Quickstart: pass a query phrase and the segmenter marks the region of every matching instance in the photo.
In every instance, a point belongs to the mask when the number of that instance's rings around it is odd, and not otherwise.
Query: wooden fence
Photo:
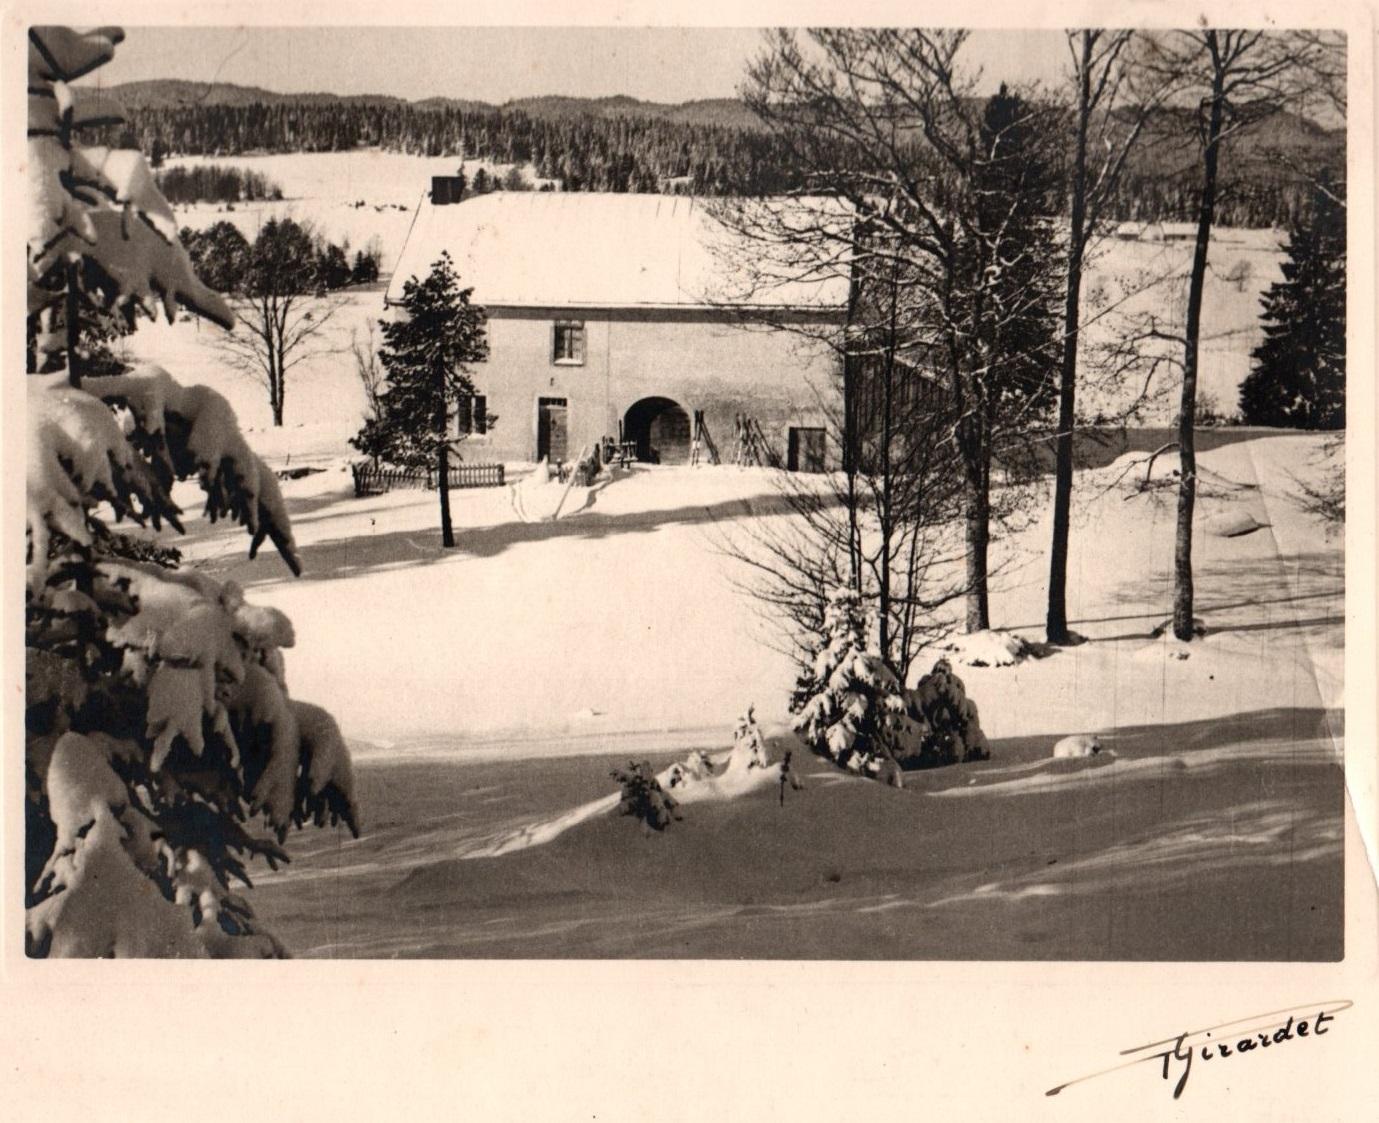
[[[366,462],[356,462],[351,465],[356,497],[399,489],[433,489],[436,485],[436,472],[393,468]],[[504,464],[493,464],[462,464],[449,467],[448,475],[449,488],[456,489],[505,486]]]

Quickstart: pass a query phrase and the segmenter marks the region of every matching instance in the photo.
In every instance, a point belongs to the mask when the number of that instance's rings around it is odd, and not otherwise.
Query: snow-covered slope
[[[736,714],[753,702],[767,725],[783,724],[793,667],[767,644],[778,637],[736,586],[747,574],[722,552],[726,541],[743,541],[755,518],[783,519],[769,471],[725,468],[645,468],[586,495],[556,522],[522,520],[511,487],[453,494],[459,544],[453,552],[440,549],[435,495],[418,491],[354,500],[347,470],[336,469],[283,484],[306,573],[296,582],[243,562],[237,537],[194,523],[186,550],[195,563],[253,588],[255,601],[283,609],[300,636],[289,670],[302,695],[328,700],[346,732],[389,755],[455,751],[500,739],[509,753],[604,752],[651,731],[681,731],[649,739],[658,748],[721,743]],[[1092,642],[1006,667],[965,667],[962,673],[989,737],[1088,732],[1290,706],[1339,706],[1343,671],[1343,556],[1340,542],[1292,505],[1293,475],[1311,471],[1320,440],[1303,434],[1246,441],[1202,456],[1215,486],[1203,486],[1195,547],[1198,607],[1209,635],[1188,647],[1150,637],[1171,610],[1173,493],[1132,494],[1109,468],[1083,474],[1079,482],[1070,566],[1069,609],[1074,628]],[[1041,640],[1048,526],[1043,519],[1000,546],[1001,568],[992,599],[993,626]],[[1204,528],[1214,515],[1248,506],[1270,525],[1247,536],[1218,538]]]

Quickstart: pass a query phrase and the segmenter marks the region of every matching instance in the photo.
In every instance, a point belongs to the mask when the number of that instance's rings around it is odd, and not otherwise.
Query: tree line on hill
[[[790,162],[789,145],[749,114],[728,115],[719,107],[704,112],[702,120],[640,112],[635,101],[616,105],[572,99],[532,100],[519,107],[450,102],[278,95],[276,101],[133,104],[122,127],[107,130],[106,141],[136,147],[153,156],[347,151],[363,145],[426,156],[451,156],[509,164],[532,164],[536,177],[559,181],[567,191],[652,192],[683,190],[687,181],[701,195],[766,194],[807,187],[807,171]],[[1221,224],[1245,227],[1282,226],[1307,203],[1307,178],[1299,168],[1343,170],[1344,138],[1294,114],[1285,114],[1286,124],[1246,130],[1226,142],[1233,156],[1218,188],[1217,211]],[[1183,147],[1191,144],[1192,121],[1161,108],[1151,131],[1158,139],[1139,147],[1107,204],[1107,220],[1189,221],[1196,216],[1198,195],[1192,160],[1183,161]]]
[[[160,106],[128,109],[126,124],[108,138],[121,145],[178,155],[236,155],[253,152],[332,152],[368,146],[423,156],[451,156],[511,164],[532,164],[538,177],[558,180],[570,191],[657,192],[665,179],[690,176],[703,194],[775,192],[792,186],[792,178],[766,132],[713,124],[701,124],[635,116],[533,116],[521,110],[362,102],[310,104],[289,101],[277,104]]]

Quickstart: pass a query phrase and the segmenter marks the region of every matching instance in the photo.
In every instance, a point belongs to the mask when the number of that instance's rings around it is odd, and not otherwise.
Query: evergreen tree
[[[1262,299],[1265,339],[1253,352],[1254,366],[1239,390],[1241,413],[1246,423],[1305,429],[1340,429],[1345,427],[1346,210],[1328,179],[1317,186],[1311,207],[1291,223],[1282,280],[1273,284]]]
[[[28,309],[36,324],[34,359],[64,352],[66,371],[26,375],[25,780],[26,949],[31,956],[230,956],[282,954],[281,947],[230,883],[249,883],[248,867],[257,857],[276,864],[290,827],[333,820],[356,826],[349,756],[340,732],[325,710],[288,697],[281,649],[294,643],[291,623],[278,610],[247,603],[240,586],[174,568],[177,552],[110,531],[106,517],[182,528],[170,493],[176,480],[198,479],[206,495],[206,516],[242,522],[252,533],[251,556],[270,539],[294,574],[301,567],[277,478],[246,443],[224,398],[205,386],[180,386],[158,366],[105,375],[90,362],[88,311],[174,315],[181,305],[228,329],[234,320],[227,303],[197,279],[177,238],[172,213],[140,153],[82,147],[68,83],[109,61],[124,33],[109,27],[82,34],[55,26],[29,28],[29,148]]]
[[[967,339],[967,354],[955,366],[952,397],[960,415],[954,429],[966,483],[965,511],[968,589],[966,631],[989,629],[988,555],[993,517],[991,471],[997,456],[1009,467],[1029,452],[1030,438],[1044,430],[1057,403],[1055,372],[1059,369],[1059,294],[1062,254],[1054,228],[1060,188],[1056,133],[1049,115],[1003,85],[985,104],[975,131],[975,150],[954,185],[954,207],[966,216],[955,231],[955,248],[942,289],[948,330]]]
[[[340,245],[323,241],[318,248],[315,267],[316,273],[316,281],[320,288],[330,291],[342,288],[351,282],[352,273],[346,249]]]
[[[233,291],[239,284],[244,272],[251,245],[241,232],[231,222],[221,220],[202,232],[183,227],[181,239],[201,280],[217,292],[226,293]]]
[[[425,279],[411,278],[405,283],[401,305],[406,319],[379,322],[385,341],[379,357],[387,373],[388,387],[380,396],[380,415],[370,419],[351,443],[367,455],[401,465],[434,470],[439,488],[443,546],[455,545],[449,506],[449,461],[462,436],[453,431],[451,421],[462,402],[476,392],[465,365],[487,359],[486,310],[471,302],[472,288],[462,288],[448,253],[442,253]]]
[[[356,252],[351,270],[351,283],[358,284],[366,284],[376,282],[379,276],[379,260],[377,252],[360,250]]]
[[[825,608],[822,633],[812,665],[800,669],[792,696],[793,727],[803,742],[815,752],[861,774],[882,777],[902,787],[900,772],[989,758],[989,745],[981,729],[977,707],[946,660],[941,659],[908,690],[867,641],[867,617],[860,598],[853,590],[841,589],[832,592]]]
[[[881,772],[889,763],[892,780],[899,783],[899,770],[895,763],[895,747],[912,731],[903,686],[881,657],[868,648],[866,612],[859,595],[850,589],[837,589],[830,595],[824,611],[823,631],[813,665],[798,678],[792,700],[795,715],[794,728],[804,742],[815,752],[843,766],[870,776]]]

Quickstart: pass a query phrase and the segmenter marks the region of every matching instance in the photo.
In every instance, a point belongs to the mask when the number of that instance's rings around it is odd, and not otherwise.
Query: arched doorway
[[[691,426],[689,414],[678,403],[663,397],[648,397],[637,402],[628,409],[624,418],[624,440],[635,443],[637,458],[643,462],[663,464],[687,464],[690,458]]]

